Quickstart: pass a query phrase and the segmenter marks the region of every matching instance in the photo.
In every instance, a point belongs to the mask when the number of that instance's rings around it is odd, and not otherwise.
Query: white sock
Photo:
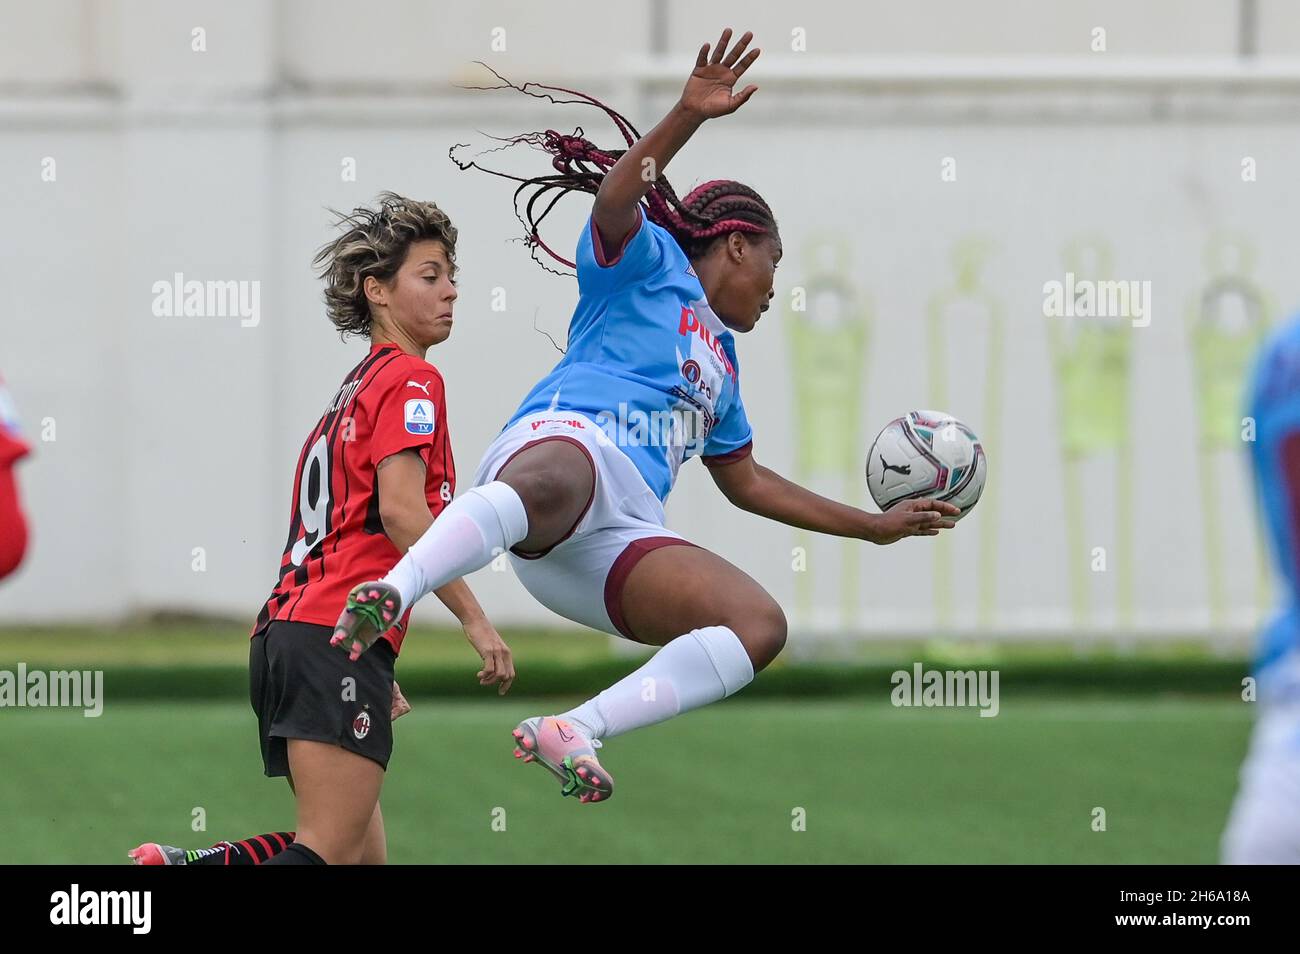
[[[486,565],[496,556],[523,540],[529,528],[523,503],[514,489],[499,480],[472,488],[451,502],[382,580],[396,587],[402,596],[401,612],[426,594]]]
[[[694,630],[669,642],[643,666],[587,702],[558,716],[574,723],[592,738],[607,738],[662,721],[727,697],[750,683],[755,675],[752,664],[740,640],[729,627],[712,626]]]

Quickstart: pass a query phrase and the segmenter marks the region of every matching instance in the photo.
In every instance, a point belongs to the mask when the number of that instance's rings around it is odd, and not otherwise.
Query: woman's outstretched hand
[[[750,84],[737,94],[733,91],[738,80],[761,53],[757,48],[744,54],[753,34],[746,31],[732,49],[727,48],[733,31],[728,27],[723,32],[710,58],[710,46],[706,43],[700,49],[694,69],[687,81],[680,100],[683,108],[705,119],[727,115],[736,111],[757,91],[758,86]]]

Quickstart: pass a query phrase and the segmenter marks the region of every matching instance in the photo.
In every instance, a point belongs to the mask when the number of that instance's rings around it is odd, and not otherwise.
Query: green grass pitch
[[[517,719],[578,701],[414,699],[415,712],[396,723],[397,744],[382,796],[392,863],[970,862],[1213,863],[1249,733],[1252,707],[1239,702],[1182,698],[1011,698],[1005,693],[998,717],[980,718],[976,709],[898,709],[875,699],[731,701],[608,742],[601,758],[617,779],[616,796],[608,803],[585,806],[559,796],[558,785],[545,770],[512,759],[510,731]],[[6,805],[0,863],[124,863],[127,850],[145,839],[191,847],[294,826],[287,784],[262,777],[253,715],[245,702],[113,702],[97,720],[69,710],[7,710],[0,739],[0,804]],[[206,812],[206,832],[190,830],[195,808]],[[1106,831],[1093,831],[1095,808],[1105,809]],[[807,830],[793,830],[801,808]]]

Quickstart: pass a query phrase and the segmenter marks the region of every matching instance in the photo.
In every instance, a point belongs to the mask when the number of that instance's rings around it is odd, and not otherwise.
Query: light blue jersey
[[[575,411],[590,417],[626,453],[660,501],[667,499],[682,461],[700,454],[708,464],[739,459],[749,452],[753,436],[738,389],[738,365],[732,336],[711,309],[689,261],[668,231],[642,217],[619,254],[606,257],[594,239],[595,225],[589,220],[579,241],[576,258],[579,300],[570,324],[566,356],[528,394],[506,426],[533,412],[552,410]]]
[[[1262,633],[1256,668],[1262,670],[1291,651],[1300,649],[1300,474],[1300,318],[1294,318],[1274,333],[1264,345],[1257,359],[1251,387],[1249,413],[1254,420],[1256,430],[1251,452],[1258,493],[1272,547],[1285,588],[1283,608]]]

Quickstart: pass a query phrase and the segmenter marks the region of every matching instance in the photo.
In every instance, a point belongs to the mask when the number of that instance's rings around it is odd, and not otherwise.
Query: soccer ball
[[[946,413],[928,410],[917,410],[891,421],[877,436],[869,451],[866,472],[870,492],[879,507],[885,510],[905,499],[930,498],[949,502],[962,509],[958,520],[973,508],[981,495],[987,474],[987,461],[980,440],[967,426]]]

